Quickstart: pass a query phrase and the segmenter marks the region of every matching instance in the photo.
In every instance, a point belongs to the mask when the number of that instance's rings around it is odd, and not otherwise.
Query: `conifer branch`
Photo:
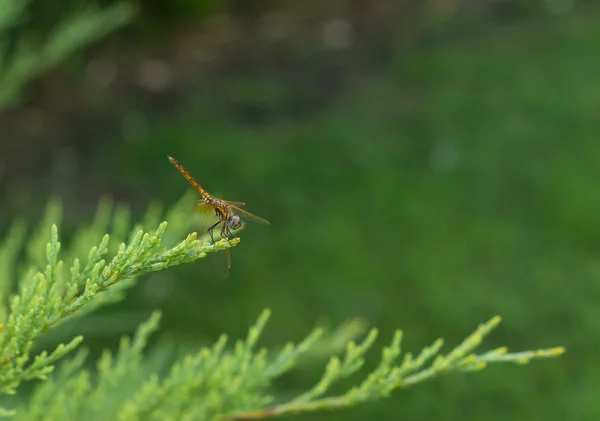
[[[43,37],[35,36],[35,16],[34,3],[28,0],[2,0],[0,10],[0,109],[10,106],[15,102],[24,86],[42,72],[54,66],[79,50],[129,22],[137,11],[133,3],[123,2],[101,6],[88,4],[84,7],[78,7],[64,10],[61,19],[55,22],[44,22],[52,24],[52,29]]]
[[[212,347],[204,348],[175,362],[167,373],[161,376],[149,362],[144,351],[149,335],[156,330],[160,315],[156,313],[140,326],[133,340],[123,339],[116,355],[106,351],[99,361],[96,379],[87,369],[81,368],[83,353],[78,355],[37,388],[29,403],[17,410],[15,420],[38,420],[59,421],[65,420],[64,407],[72,407],[77,416],[69,419],[114,419],[123,421],[196,419],[220,421],[254,420],[296,413],[338,409],[389,396],[394,390],[407,387],[445,373],[480,370],[488,363],[512,362],[523,363],[533,358],[554,357],[563,353],[565,349],[557,348],[519,353],[507,353],[504,347],[480,354],[473,354],[483,338],[499,323],[499,318],[494,318],[480,327],[446,355],[440,353],[442,342],[439,338],[430,346],[423,349],[415,358],[406,353],[400,364],[402,332],[396,332],[390,345],[383,348],[379,364],[363,381],[342,395],[326,397],[326,392],[334,382],[359,370],[364,362],[366,352],[373,347],[378,332],[372,329],[361,343],[348,342],[344,356],[331,358],[320,381],[307,392],[286,403],[271,406],[274,399],[267,392],[273,378],[293,368],[300,356],[328,338],[321,329],[316,329],[297,345],[290,343],[271,359],[266,349],[256,349],[257,343],[271,312],[265,309],[244,340],[238,341],[231,347],[227,347],[227,337],[223,334]],[[39,409],[44,407],[43,418]]]
[[[402,331],[395,332],[390,344],[383,348],[379,362],[356,386],[339,395],[330,395],[332,385],[359,372],[365,364],[367,352],[374,346],[379,331],[371,329],[359,343],[352,340],[366,329],[363,321],[353,321],[330,333],[318,327],[297,343],[288,343],[275,353],[257,346],[270,315],[269,309],[263,312],[243,340],[232,343],[223,334],[214,344],[173,362],[168,370],[161,370],[155,362],[171,362],[171,343],[160,341],[151,352],[146,351],[149,336],[157,330],[160,314],[156,312],[138,328],[132,340],[124,336],[116,353],[105,351],[98,361],[95,373],[84,367],[86,353],[80,350],[54,373],[54,364],[81,344],[81,335],[51,351],[33,355],[34,346],[39,337],[68,318],[81,315],[120,297],[138,275],[193,261],[237,244],[240,239],[221,240],[212,246],[190,234],[182,241],[177,241],[188,229],[188,211],[192,198],[185,198],[166,215],[171,227],[167,234],[167,222],[160,223],[162,210],[152,205],[143,221],[131,230],[129,211],[124,207],[114,208],[110,201],[102,202],[92,224],[76,235],[64,251],[54,221],[60,220],[61,211],[59,202],[50,204],[42,223],[26,242],[24,224],[15,223],[0,246],[0,262],[8,266],[0,268],[0,375],[0,394],[13,394],[20,383],[27,380],[42,379],[27,402],[20,404],[16,411],[0,408],[0,415],[13,415],[15,420],[63,421],[69,419],[93,419],[178,421],[183,419],[224,421],[255,420],[288,414],[348,407],[390,396],[393,392],[447,373],[478,371],[493,363],[525,363],[535,358],[554,357],[564,353],[563,347],[511,353],[504,347],[477,354],[476,350],[501,320],[497,316],[481,326],[447,354],[441,352],[443,341],[439,338],[416,355],[401,352]],[[296,367],[303,358],[334,354],[343,348],[345,353],[330,358],[316,384],[290,401],[274,404],[275,398],[269,392],[274,380]],[[12,249],[26,244],[28,269],[17,274],[18,252]],[[11,298],[12,279],[18,277],[17,290]],[[72,264],[67,268],[63,263],[64,256]],[[149,225],[159,226],[155,231],[148,231]]]
[[[365,378],[361,384],[338,396],[321,398],[335,381],[354,373],[363,365],[365,352],[372,347],[378,332],[373,329],[359,346],[349,341],[343,361],[337,357],[331,358],[320,381],[311,390],[286,403],[255,410],[230,414],[223,419],[230,421],[258,420],[288,414],[317,411],[326,409],[331,410],[357,405],[363,402],[375,400],[389,396],[394,390],[414,385],[442,374],[454,371],[459,372],[476,371],[484,368],[490,363],[502,363],[506,362],[524,364],[535,358],[557,357],[565,352],[564,348],[560,347],[522,352],[508,353],[506,348],[502,347],[479,355],[472,353],[486,336],[499,324],[501,318],[495,317],[481,326],[447,355],[439,353],[443,344],[443,339],[438,339],[430,346],[423,349],[415,359],[407,352],[401,364],[395,364],[401,353],[402,331],[397,331],[389,347],[384,347],[379,365]]]
[[[13,394],[21,382],[34,379],[44,379],[52,372],[54,363],[77,347],[83,341],[81,336],[76,337],[66,344],[61,344],[51,353],[44,352],[32,358],[30,354],[37,339],[43,334],[70,317],[78,315],[105,303],[107,293],[122,285],[130,286],[132,279],[141,274],[161,270],[205,257],[209,253],[236,246],[240,239],[224,240],[209,245],[196,239],[196,233],[189,234],[184,240],[169,248],[160,249],[168,223],[163,221],[155,232],[150,233],[140,229],[131,235],[128,244],[122,242],[111,259],[107,257],[112,246],[109,234],[104,234],[101,241],[88,252],[87,263],[83,266],[79,257],[74,257],[72,266],[66,271],[60,257],[62,246],[58,238],[58,227],[54,224],[50,225],[50,240],[45,246],[45,260],[38,257],[42,248],[41,228],[37,230],[28,243],[27,254],[33,266],[20,278],[17,292],[6,307],[2,306],[0,325],[0,394]],[[6,263],[0,274],[1,297],[5,297],[10,287],[16,263],[16,256],[24,237],[24,226],[18,223],[13,226],[0,248],[0,263]],[[105,202],[100,205],[93,225],[79,232],[72,243],[71,251],[76,251],[89,246],[109,226],[112,204]],[[48,207],[42,226],[60,218],[61,210],[59,202],[53,202]],[[113,230],[124,237],[128,221],[113,224]],[[126,210],[115,212],[115,222],[126,219]],[[36,272],[35,266],[41,267]]]

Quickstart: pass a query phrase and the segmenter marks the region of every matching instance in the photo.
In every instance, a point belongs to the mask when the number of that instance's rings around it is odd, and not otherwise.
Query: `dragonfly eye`
[[[242,223],[241,218],[237,215],[232,215],[229,220],[229,225],[230,229],[235,230],[239,229],[242,225]]]

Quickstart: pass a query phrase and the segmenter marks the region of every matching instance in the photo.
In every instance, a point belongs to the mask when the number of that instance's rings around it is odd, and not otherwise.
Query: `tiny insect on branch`
[[[232,232],[241,228],[242,222],[240,215],[249,220],[264,224],[270,224],[270,222],[240,208],[246,204],[243,202],[236,202],[215,198],[204,189],[180,163],[170,156],[166,156],[170,162],[194,188],[199,193],[201,197],[196,206],[196,211],[201,214],[206,215],[214,214],[217,217],[218,221],[207,228],[207,231],[213,243],[215,242],[213,234],[213,230],[221,225],[220,234],[221,238],[228,240],[232,237]],[[229,273],[231,259],[229,251],[225,250],[227,262],[227,268],[225,276]]]

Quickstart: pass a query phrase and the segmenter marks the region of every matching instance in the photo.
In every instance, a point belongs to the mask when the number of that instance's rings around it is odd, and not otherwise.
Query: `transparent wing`
[[[214,207],[206,203],[204,200],[200,199],[197,203],[195,208],[195,212],[202,215],[213,215],[215,214]]]
[[[197,227],[198,233],[201,238],[205,241],[210,241],[209,234],[208,236],[207,229],[213,224],[218,221],[213,207],[200,199],[197,203],[195,207],[195,212],[198,218],[194,218],[193,225]],[[219,235],[219,229],[215,229],[214,235],[216,240],[220,239]]]
[[[214,270],[220,277],[224,278],[228,277],[230,271],[231,265],[231,255],[229,249],[227,249],[215,253],[211,253],[206,257],[210,260]]]
[[[240,202],[224,200],[227,204],[234,206],[241,207],[245,206],[247,204],[244,202]]]
[[[244,216],[250,220],[260,223],[265,224],[269,224],[270,226],[270,222],[264,219],[250,213],[228,202],[230,206],[242,215]]]
[[[226,278],[229,274],[231,266],[231,254],[229,249],[226,249],[224,250],[225,254],[225,267],[223,272],[221,272],[222,277]]]

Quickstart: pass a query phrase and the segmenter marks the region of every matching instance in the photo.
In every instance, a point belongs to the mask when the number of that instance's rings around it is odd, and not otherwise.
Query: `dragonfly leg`
[[[229,244],[230,237],[232,236],[227,224],[223,223],[221,233],[221,237],[224,238]]]
[[[213,231],[215,227],[221,223],[221,221],[218,221],[207,229],[207,231],[211,239],[212,244],[214,244],[215,243],[213,235]]]

